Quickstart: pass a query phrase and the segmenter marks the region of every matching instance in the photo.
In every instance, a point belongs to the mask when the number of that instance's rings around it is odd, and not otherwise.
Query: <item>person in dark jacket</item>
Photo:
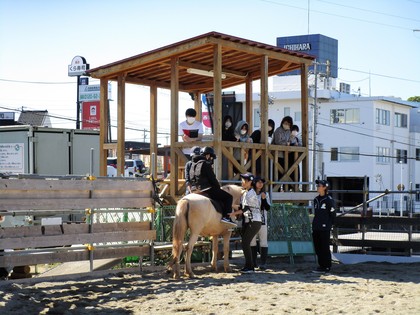
[[[186,195],[190,193],[191,193],[190,173],[191,166],[192,164],[192,160],[190,160],[185,164],[185,171],[184,169],[185,174],[186,194],[185,192]],[[199,146],[194,146],[193,148],[192,146],[190,157],[192,158],[197,155],[200,155],[201,149]]]
[[[229,215],[232,211],[232,204],[233,198],[231,194],[221,189],[220,185],[215,175],[212,167],[213,161],[216,157],[213,148],[209,147],[203,147],[200,155],[193,156],[190,172],[191,191],[193,192],[197,190],[205,193],[212,199],[217,200],[223,204],[223,213],[221,221],[231,227],[236,227],[236,224],[232,222]]]
[[[312,231],[314,247],[318,262],[319,267],[312,272],[316,273],[329,273],[331,266],[330,235],[335,216],[334,200],[328,193],[329,183],[325,180],[316,180],[317,190],[319,194],[314,200],[314,218],[312,224]]]
[[[222,141],[236,141],[237,139],[235,138],[234,131],[233,120],[232,116],[228,115],[226,115],[223,120],[222,129]]]

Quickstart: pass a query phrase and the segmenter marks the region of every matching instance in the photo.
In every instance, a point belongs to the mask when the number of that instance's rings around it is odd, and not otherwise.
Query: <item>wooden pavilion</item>
[[[124,161],[125,125],[125,87],[127,83],[150,86],[150,154],[157,152],[157,88],[167,88],[171,93],[171,132],[170,147],[171,169],[176,170],[187,161],[181,149],[196,145],[203,146],[203,142],[178,142],[178,128],[179,92],[193,93],[198,117],[201,117],[201,94],[213,92],[214,115],[213,120],[214,133],[212,140],[204,144],[214,148],[218,157],[226,156],[228,163],[227,177],[234,179],[234,166],[241,173],[249,171],[256,172],[256,159],[261,158],[262,175],[269,179],[268,161],[273,160],[273,181],[299,181],[298,164],[302,165],[302,181],[308,181],[308,90],[307,79],[308,67],[313,62],[314,57],[301,53],[287,50],[274,46],[215,32],[211,32],[202,35],[89,70],[87,74],[94,78],[100,79],[100,175],[106,175],[106,166],[107,150],[116,148],[118,161]],[[302,147],[268,145],[267,139],[268,103],[268,77],[291,71],[300,69],[301,79]],[[252,130],[252,84],[254,80],[261,80],[260,95],[260,111],[262,139],[260,144],[248,144],[236,142],[226,142],[221,140],[222,124],[222,89],[245,84],[246,95],[245,116]],[[108,110],[107,103],[108,81],[118,81],[117,112],[117,143],[107,143]],[[178,185],[179,173],[173,170],[170,177],[170,194],[175,197],[182,191],[182,185]],[[233,155],[234,148],[246,148],[252,152],[250,161],[236,161]],[[221,179],[222,171],[222,163],[218,161],[215,165],[216,176]],[[277,162],[280,154],[284,155],[285,161],[284,167]],[[119,174],[124,174],[124,162],[117,165]],[[294,158],[289,159],[291,151]],[[156,168],[152,172],[156,177]]]

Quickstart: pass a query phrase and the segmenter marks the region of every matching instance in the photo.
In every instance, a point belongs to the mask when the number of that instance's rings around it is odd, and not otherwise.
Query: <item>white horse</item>
[[[174,223],[173,224],[173,248],[172,252],[173,258],[168,267],[173,269],[173,273],[174,278],[179,278],[180,272],[179,260],[182,253],[185,234],[188,228],[190,229],[190,238],[186,247],[185,268],[185,275],[193,278],[194,274],[191,267],[191,257],[194,245],[198,239],[199,235],[204,236],[212,236],[212,255],[211,264],[212,270],[217,271],[218,241],[219,236],[223,236],[224,266],[225,273],[230,271],[229,258],[229,243],[232,232],[226,224],[220,222],[222,215],[217,211],[208,197],[197,194],[189,194],[181,199],[177,204]],[[226,185],[221,188],[233,196],[233,204],[239,204],[243,191],[242,187],[235,185]]]

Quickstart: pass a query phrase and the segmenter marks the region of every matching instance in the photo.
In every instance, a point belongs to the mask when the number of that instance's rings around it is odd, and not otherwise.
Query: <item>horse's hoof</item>
[[[184,275],[186,276],[186,277],[191,279],[195,278],[195,274],[193,273],[188,273]]]

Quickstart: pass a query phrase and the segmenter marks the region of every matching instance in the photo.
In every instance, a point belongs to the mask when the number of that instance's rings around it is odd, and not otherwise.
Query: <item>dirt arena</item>
[[[172,280],[168,274],[161,270],[139,272],[133,269],[109,272],[96,272],[88,276],[59,276],[55,278],[37,278],[22,280],[0,282],[0,314],[196,314],[384,314],[420,314],[420,264],[386,264],[372,263],[352,265],[334,264],[331,275],[318,275],[311,273],[314,264],[303,260],[292,265],[283,259],[270,258],[268,271],[242,275],[238,271],[242,266],[242,262],[239,258],[231,261],[234,271],[230,273],[211,273],[208,265],[195,265],[196,278],[190,279]]]

